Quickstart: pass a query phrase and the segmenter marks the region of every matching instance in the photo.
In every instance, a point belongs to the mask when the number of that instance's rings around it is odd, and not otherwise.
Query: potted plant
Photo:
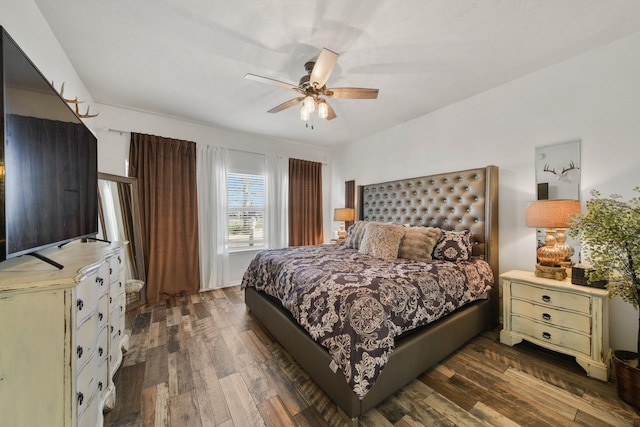
[[[618,296],[630,303],[637,309],[640,301],[640,197],[634,197],[625,202],[620,195],[613,194],[608,198],[602,198],[599,192],[595,190],[591,192],[593,198],[586,202],[587,213],[574,216],[570,221],[569,235],[580,238],[584,258],[592,265],[586,274],[589,283],[601,280],[608,280],[607,287],[610,297]],[[638,366],[638,356],[640,352],[640,316],[637,327],[638,347],[635,353],[618,350],[613,352],[613,361],[619,396],[626,402],[640,409],[640,370]],[[640,187],[636,187],[633,191],[640,192]]]

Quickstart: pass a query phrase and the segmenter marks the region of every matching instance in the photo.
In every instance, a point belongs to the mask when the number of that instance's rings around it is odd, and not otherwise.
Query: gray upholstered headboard
[[[497,284],[499,274],[498,261],[498,167],[492,165],[487,167],[368,185],[358,187],[358,219],[362,220],[437,227],[441,229],[459,231],[470,229],[473,235],[473,255],[484,258],[491,266]],[[494,286],[495,293],[494,304],[498,304],[498,286]]]

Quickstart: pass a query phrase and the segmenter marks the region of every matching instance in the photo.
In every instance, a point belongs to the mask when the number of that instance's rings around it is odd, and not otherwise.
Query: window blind
[[[260,248],[264,246],[264,232],[265,176],[241,173],[227,173],[228,217],[228,250],[234,250],[252,248]]]

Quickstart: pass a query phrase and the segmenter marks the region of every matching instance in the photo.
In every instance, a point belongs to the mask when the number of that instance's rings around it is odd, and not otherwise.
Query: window
[[[228,247],[231,251],[240,249],[259,248],[264,247],[265,180],[265,176],[241,173],[228,173],[227,177],[228,211]]]

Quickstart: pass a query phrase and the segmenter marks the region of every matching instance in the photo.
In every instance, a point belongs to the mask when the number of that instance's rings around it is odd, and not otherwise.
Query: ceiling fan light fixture
[[[307,110],[309,114],[313,113],[315,110],[315,104],[316,102],[313,96],[309,95],[307,95],[304,99],[303,103],[303,107]]]
[[[328,106],[324,100],[320,99],[318,103],[318,114],[319,118],[323,119],[327,119],[328,115]]]
[[[309,121],[311,113],[307,110],[305,105],[304,104],[301,106],[300,113],[300,119],[306,122]]]
[[[327,88],[326,84],[336,64],[339,55],[324,47],[315,61],[308,61],[305,65],[306,75],[302,76],[297,86],[293,84],[276,80],[268,77],[264,77],[248,73],[244,77],[248,79],[297,92],[299,96],[289,100],[269,110],[268,113],[276,113],[301,103],[300,116],[301,120],[307,122],[311,120],[311,116],[317,109],[319,118],[330,120],[334,120],[337,116],[331,105],[319,96],[335,99],[377,99],[379,89],[353,87]]]

